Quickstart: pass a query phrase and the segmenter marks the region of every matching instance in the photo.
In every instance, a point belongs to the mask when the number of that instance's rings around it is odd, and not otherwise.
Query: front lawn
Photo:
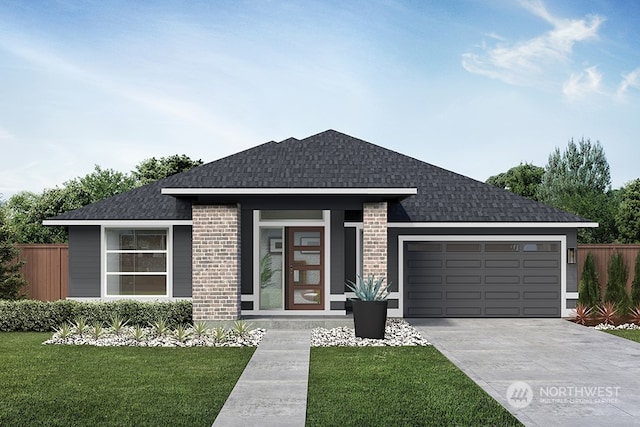
[[[624,330],[620,329],[622,330],[605,330],[605,332],[634,341],[639,342],[640,342],[640,330]]]
[[[255,348],[156,348],[41,345],[52,334],[16,332],[12,333],[0,333],[0,425],[93,426],[133,425],[138,426],[208,426],[212,424],[253,353]]]
[[[359,348],[336,347],[332,348],[312,348],[309,378],[309,388],[307,408],[307,426],[424,426],[428,425],[447,426],[520,426],[519,421],[485,392],[433,347],[365,347]]]

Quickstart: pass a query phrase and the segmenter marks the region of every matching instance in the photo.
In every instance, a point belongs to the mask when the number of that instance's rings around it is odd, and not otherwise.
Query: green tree
[[[27,283],[20,271],[23,262],[16,262],[19,252],[16,248],[9,228],[6,223],[3,212],[0,209],[0,299],[8,299],[13,300],[21,298],[23,296],[20,291]]]
[[[22,192],[13,196],[0,208],[4,211],[11,230],[17,242],[22,243],[59,243],[66,242],[68,237],[65,228],[61,227],[43,226],[42,221],[68,211],[76,209],[134,188],[136,181],[131,176],[109,169],[103,169],[96,165],[94,171],[86,176],[73,179],[64,183],[63,186],[45,190],[40,194],[29,192]]]
[[[492,176],[487,179],[486,183],[490,184],[499,188],[505,189],[514,193],[530,199],[537,200],[538,191],[545,169],[541,167],[526,163],[523,163],[510,169],[506,172]]]
[[[608,271],[608,281],[605,293],[604,302],[609,302],[615,304],[623,315],[627,312],[631,304],[629,296],[626,289],[626,285],[629,273],[628,268],[624,261],[622,254],[616,251],[612,256],[609,262]]]
[[[154,157],[141,161],[132,172],[133,177],[138,181],[139,185],[145,185],[150,183],[178,173],[187,171],[203,164],[203,160],[193,160],[184,155],[174,155],[157,159]]]
[[[576,144],[573,140],[569,141],[567,148],[561,153],[558,147],[549,157],[538,193],[538,199],[544,203],[599,223],[601,227],[588,229],[580,229],[578,235],[579,241],[583,243],[604,243],[614,241],[617,236],[615,218],[618,207],[618,203],[615,192],[611,191],[610,169],[603,149],[599,142],[592,143],[589,139],[582,139]]]
[[[633,306],[638,308],[640,305],[640,254],[639,252],[635,259],[634,268],[634,278],[632,282],[632,293],[631,297]]]
[[[625,186],[622,191],[621,200],[616,217],[616,223],[619,234],[619,240],[624,243],[633,243],[640,242],[640,179],[636,179]]]
[[[600,303],[601,298],[600,295],[600,286],[597,269],[596,271],[594,257],[590,251],[586,256],[579,287],[579,297],[578,302],[588,307],[597,307]]]

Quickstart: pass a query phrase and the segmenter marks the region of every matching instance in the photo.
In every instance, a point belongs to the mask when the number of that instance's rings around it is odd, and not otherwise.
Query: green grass
[[[5,426],[150,426],[166,425],[177,426],[210,426],[213,422],[254,351],[254,348],[154,348],[41,345],[52,334],[17,332],[0,334],[0,425]]]
[[[521,426],[518,420],[486,393],[433,347],[368,347],[364,348],[312,348],[307,409],[307,426],[449,426]]]
[[[614,335],[628,339],[633,341],[640,342],[640,330],[608,330],[604,331],[607,332],[613,335]]]

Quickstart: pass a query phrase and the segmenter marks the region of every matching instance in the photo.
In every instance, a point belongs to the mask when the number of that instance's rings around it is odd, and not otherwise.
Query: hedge
[[[68,300],[51,301],[21,300],[16,301],[0,300],[0,331],[38,331],[43,332],[50,331],[66,322],[71,322],[75,319],[81,317],[85,318],[89,324],[94,322],[109,323],[111,317],[117,314],[124,319],[128,319],[130,325],[148,326],[148,324],[161,318],[166,318],[170,325],[187,324],[192,323],[192,301],[154,302],[142,302],[131,300],[122,300],[110,302],[83,302]]]

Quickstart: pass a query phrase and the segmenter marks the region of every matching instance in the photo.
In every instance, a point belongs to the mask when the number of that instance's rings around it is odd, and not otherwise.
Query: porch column
[[[377,277],[383,277],[387,278],[387,202],[378,202],[374,203],[363,203],[363,246],[362,250],[363,256],[363,274],[365,278],[372,273]]]
[[[240,279],[240,205],[198,205],[194,204],[192,208],[192,287],[193,321],[226,321],[239,319],[240,314],[240,302],[241,298]]]

